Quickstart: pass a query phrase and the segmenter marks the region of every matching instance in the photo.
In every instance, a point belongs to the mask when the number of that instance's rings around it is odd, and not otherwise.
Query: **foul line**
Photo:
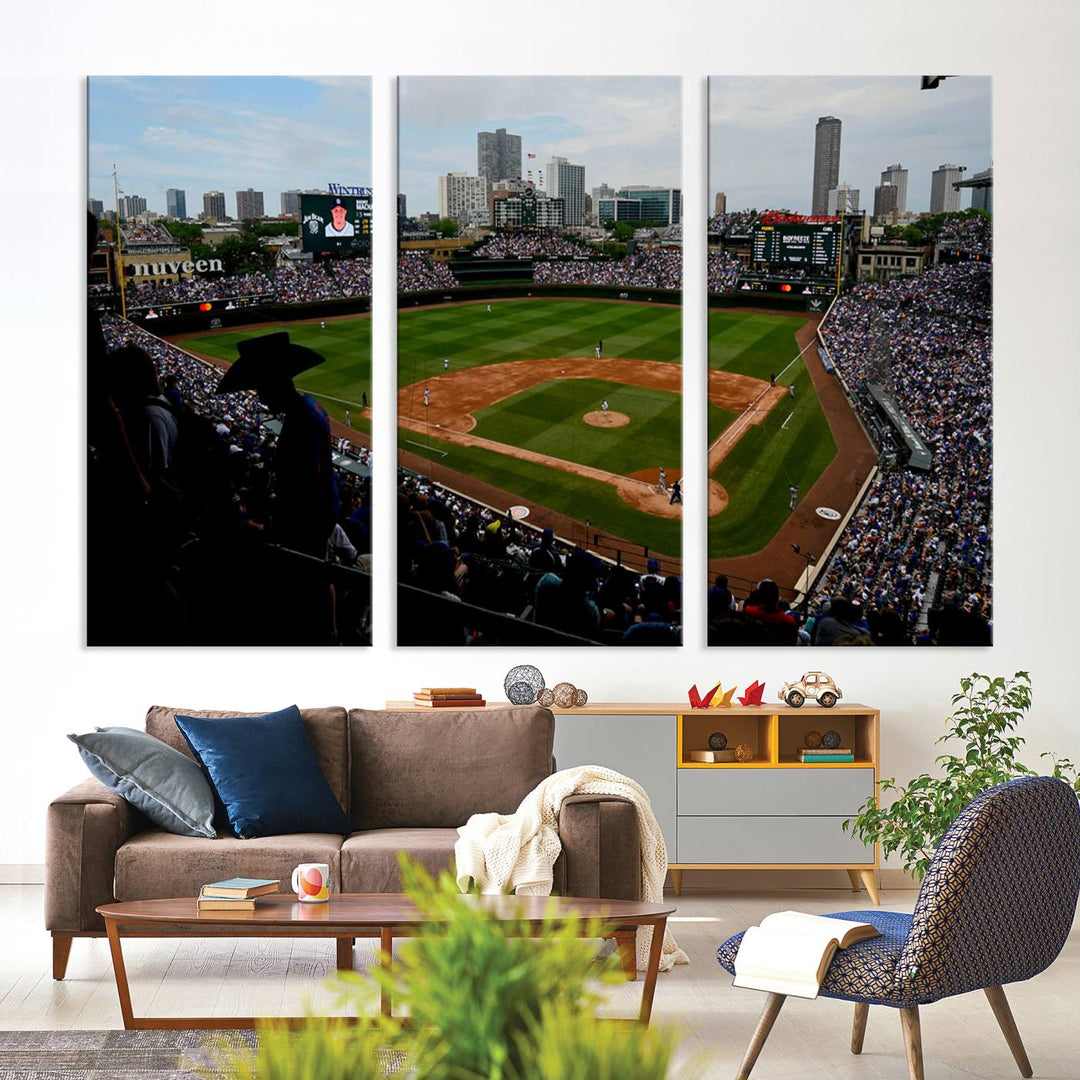
[[[404,444],[420,447],[430,453],[435,453],[445,458],[449,453],[412,440],[403,440]]]
[[[793,410],[780,426],[781,430],[786,429],[787,424],[794,415]]]

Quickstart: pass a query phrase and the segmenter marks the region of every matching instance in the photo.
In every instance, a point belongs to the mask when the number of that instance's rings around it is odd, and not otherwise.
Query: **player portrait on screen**
[[[347,219],[347,210],[343,200],[337,197],[331,207],[331,220],[326,226],[323,234],[327,237],[354,237],[354,226]]]

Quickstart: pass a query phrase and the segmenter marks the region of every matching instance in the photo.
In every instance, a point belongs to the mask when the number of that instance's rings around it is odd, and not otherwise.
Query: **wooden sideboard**
[[[840,703],[830,709],[808,704],[796,710],[782,703],[720,709],[693,709],[674,703],[590,703],[583,708],[551,709],[556,718],[554,752],[558,769],[597,763],[634,778],[648,793],[665,841],[675,892],[680,894],[685,870],[726,869],[845,870],[854,889],[863,884],[875,905],[879,902],[874,872],[879,866],[877,848],[864,845],[841,827],[876,791],[879,757],[879,711],[858,703]],[[795,755],[808,729],[839,731],[842,746],[853,748],[855,762],[804,764]],[[708,735],[716,730],[726,733],[729,749],[744,743],[754,752],[751,761],[714,764],[692,762],[691,751],[708,748]],[[389,710],[420,710],[410,702],[386,702]],[[486,707],[505,708],[506,702]]]

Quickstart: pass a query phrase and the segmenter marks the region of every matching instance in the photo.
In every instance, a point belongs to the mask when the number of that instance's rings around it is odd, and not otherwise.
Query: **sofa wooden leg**
[[[871,899],[872,903],[876,906],[880,906],[880,901],[876,882],[873,870],[860,870],[859,874],[862,884],[866,889]]]
[[[862,1053],[869,1008],[867,1003],[856,1003],[854,1009],[854,1016],[851,1040],[851,1053],[857,1055]]]
[[[852,891],[856,893],[860,892],[861,886],[859,871],[852,869],[848,869],[847,872],[852,887]]]
[[[754,1066],[778,1014],[786,999],[786,995],[770,993],[768,997],[748,1048],[746,1052],[736,1080],[747,1080]]]
[[[678,897],[682,895],[683,869],[671,869],[671,873],[673,888],[676,896]]]
[[[909,1075],[909,1080],[925,1080],[921,1036],[921,1031],[918,1005],[913,1007],[900,1009],[900,1013],[908,1065]]]
[[[1027,1078],[1032,1076],[1032,1069],[1002,986],[997,986],[983,989],[1022,1076]]]
[[[64,980],[74,934],[66,932],[52,931],[52,974],[54,980]]]

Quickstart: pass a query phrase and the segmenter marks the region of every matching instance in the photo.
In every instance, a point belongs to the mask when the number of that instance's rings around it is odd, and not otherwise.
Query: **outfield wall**
[[[496,299],[541,297],[546,298],[575,298],[609,300],[624,300],[641,303],[656,303],[680,305],[682,301],[681,290],[594,285],[568,285],[562,284],[538,285],[530,282],[515,284],[487,284],[398,294],[398,308],[406,308],[447,303],[473,302]]]
[[[371,297],[355,298],[283,304],[268,304],[231,310],[223,309],[155,320],[148,324],[143,320],[134,320],[136,325],[156,335],[169,337],[214,329],[227,329],[268,323],[289,322],[368,314],[371,309]]]

